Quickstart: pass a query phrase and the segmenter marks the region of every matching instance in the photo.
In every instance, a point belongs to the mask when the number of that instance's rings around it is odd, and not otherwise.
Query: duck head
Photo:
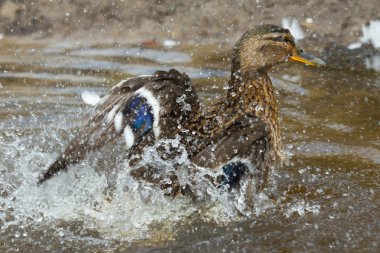
[[[270,25],[261,25],[245,32],[236,44],[233,50],[232,63],[232,73],[241,72],[248,72],[265,70],[275,65],[289,61],[300,62],[305,64],[314,66],[319,65],[324,65],[324,62],[320,59],[314,56],[304,53],[301,49],[296,46],[295,41],[289,30],[278,26]]]

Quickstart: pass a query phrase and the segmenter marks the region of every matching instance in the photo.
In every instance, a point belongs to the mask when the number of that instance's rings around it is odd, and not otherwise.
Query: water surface
[[[128,177],[128,166],[122,156],[123,144],[118,142],[90,156],[84,162],[72,167],[70,171],[54,178],[41,187],[35,187],[36,179],[75,135],[77,128],[84,123],[93,109],[81,101],[80,95],[84,90],[104,94],[114,84],[127,77],[175,67],[191,76],[205,105],[221,94],[228,77],[228,51],[213,45],[186,45],[169,50],[157,49],[140,49],[133,45],[59,43],[19,43],[15,41],[0,41],[0,200],[1,252],[27,251],[31,252],[74,251],[165,252],[269,252],[378,252],[380,248],[380,111],[380,75],[372,70],[332,66],[322,69],[286,64],[273,70],[271,74],[281,108],[281,118],[285,149],[289,159],[285,166],[274,170],[267,190],[255,197],[256,205],[250,213],[240,214],[239,200],[215,194],[207,203],[201,201],[194,203],[185,197],[173,199],[166,197],[153,186],[141,184]],[[147,150],[144,162],[160,162],[165,170],[172,165],[157,159],[153,150]],[[108,194],[108,180],[116,186],[111,198]],[[186,162],[186,157],[176,157],[177,161]]]

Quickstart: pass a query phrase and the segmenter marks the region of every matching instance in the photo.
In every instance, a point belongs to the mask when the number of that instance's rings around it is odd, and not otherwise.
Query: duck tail
[[[49,179],[58,173],[62,171],[66,171],[69,164],[66,158],[65,159],[62,155],[52,164],[51,164],[47,171],[43,173],[40,177],[38,182],[37,185],[40,185],[45,181]]]
[[[66,171],[70,165],[74,164],[82,160],[85,156],[89,149],[85,144],[88,142],[80,143],[84,140],[78,136],[71,142],[65,150],[49,167],[40,177],[37,185],[41,185],[44,182],[62,171]],[[79,135],[82,136],[84,135]]]

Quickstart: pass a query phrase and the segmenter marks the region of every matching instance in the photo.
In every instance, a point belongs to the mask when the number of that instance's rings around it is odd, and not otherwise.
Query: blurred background
[[[345,46],[357,41],[362,34],[362,26],[379,17],[380,5],[378,1],[374,0],[353,1],[347,0],[335,0],[325,1],[321,0],[297,1],[290,0],[280,1],[273,0],[265,1],[238,0],[233,3],[226,3],[219,1],[196,0],[191,2],[158,0],[154,1],[139,1],[117,0],[110,1],[70,0],[0,0],[0,31],[7,36],[32,36],[39,39],[54,36],[64,39],[68,36],[91,39],[114,39],[133,40],[147,37],[161,39],[168,38],[184,41],[205,41],[210,40],[233,43],[247,28],[263,23],[281,25],[283,18],[295,18],[304,29],[305,39],[313,40],[316,47],[321,48],[330,47],[334,45]]]

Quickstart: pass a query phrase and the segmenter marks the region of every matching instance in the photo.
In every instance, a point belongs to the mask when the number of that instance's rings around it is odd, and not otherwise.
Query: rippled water
[[[151,73],[156,70],[174,67],[191,75],[205,104],[222,92],[228,75],[228,52],[213,45],[197,46],[185,45],[170,50],[156,49],[140,49],[133,45],[106,44],[48,43],[29,44],[2,40],[0,46],[0,200],[1,252],[101,251],[176,252],[269,252],[378,252],[380,248],[380,95],[380,77],[378,73],[334,64],[322,69],[290,64],[274,69],[271,76],[278,93],[285,145],[289,160],[285,166],[274,171],[269,188],[255,197],[255,209],[242,214],[239,199],[204,188],[211,195],[203,201],[193,202],[185,196],[173,199],[163,196],[162,192],[153,186],[139,183],[128,177],[128,167],[122,155],[124,148],[121,142],[89,156],[84,162],[72,167],[70,171],[54,178],[41,187],[36,187],[37,178],[53,160],[75,134],[77,127],[84,123],[92,108],[81,102],[80,95],[84,90],[103,94],[115,83],[130,76]],[[145,151],[145,162],[159,163],[163,169],[170,169],[172,163],[158,159],[152,148]],[[178,156],[176,162],[187,163],[186,157]]]

